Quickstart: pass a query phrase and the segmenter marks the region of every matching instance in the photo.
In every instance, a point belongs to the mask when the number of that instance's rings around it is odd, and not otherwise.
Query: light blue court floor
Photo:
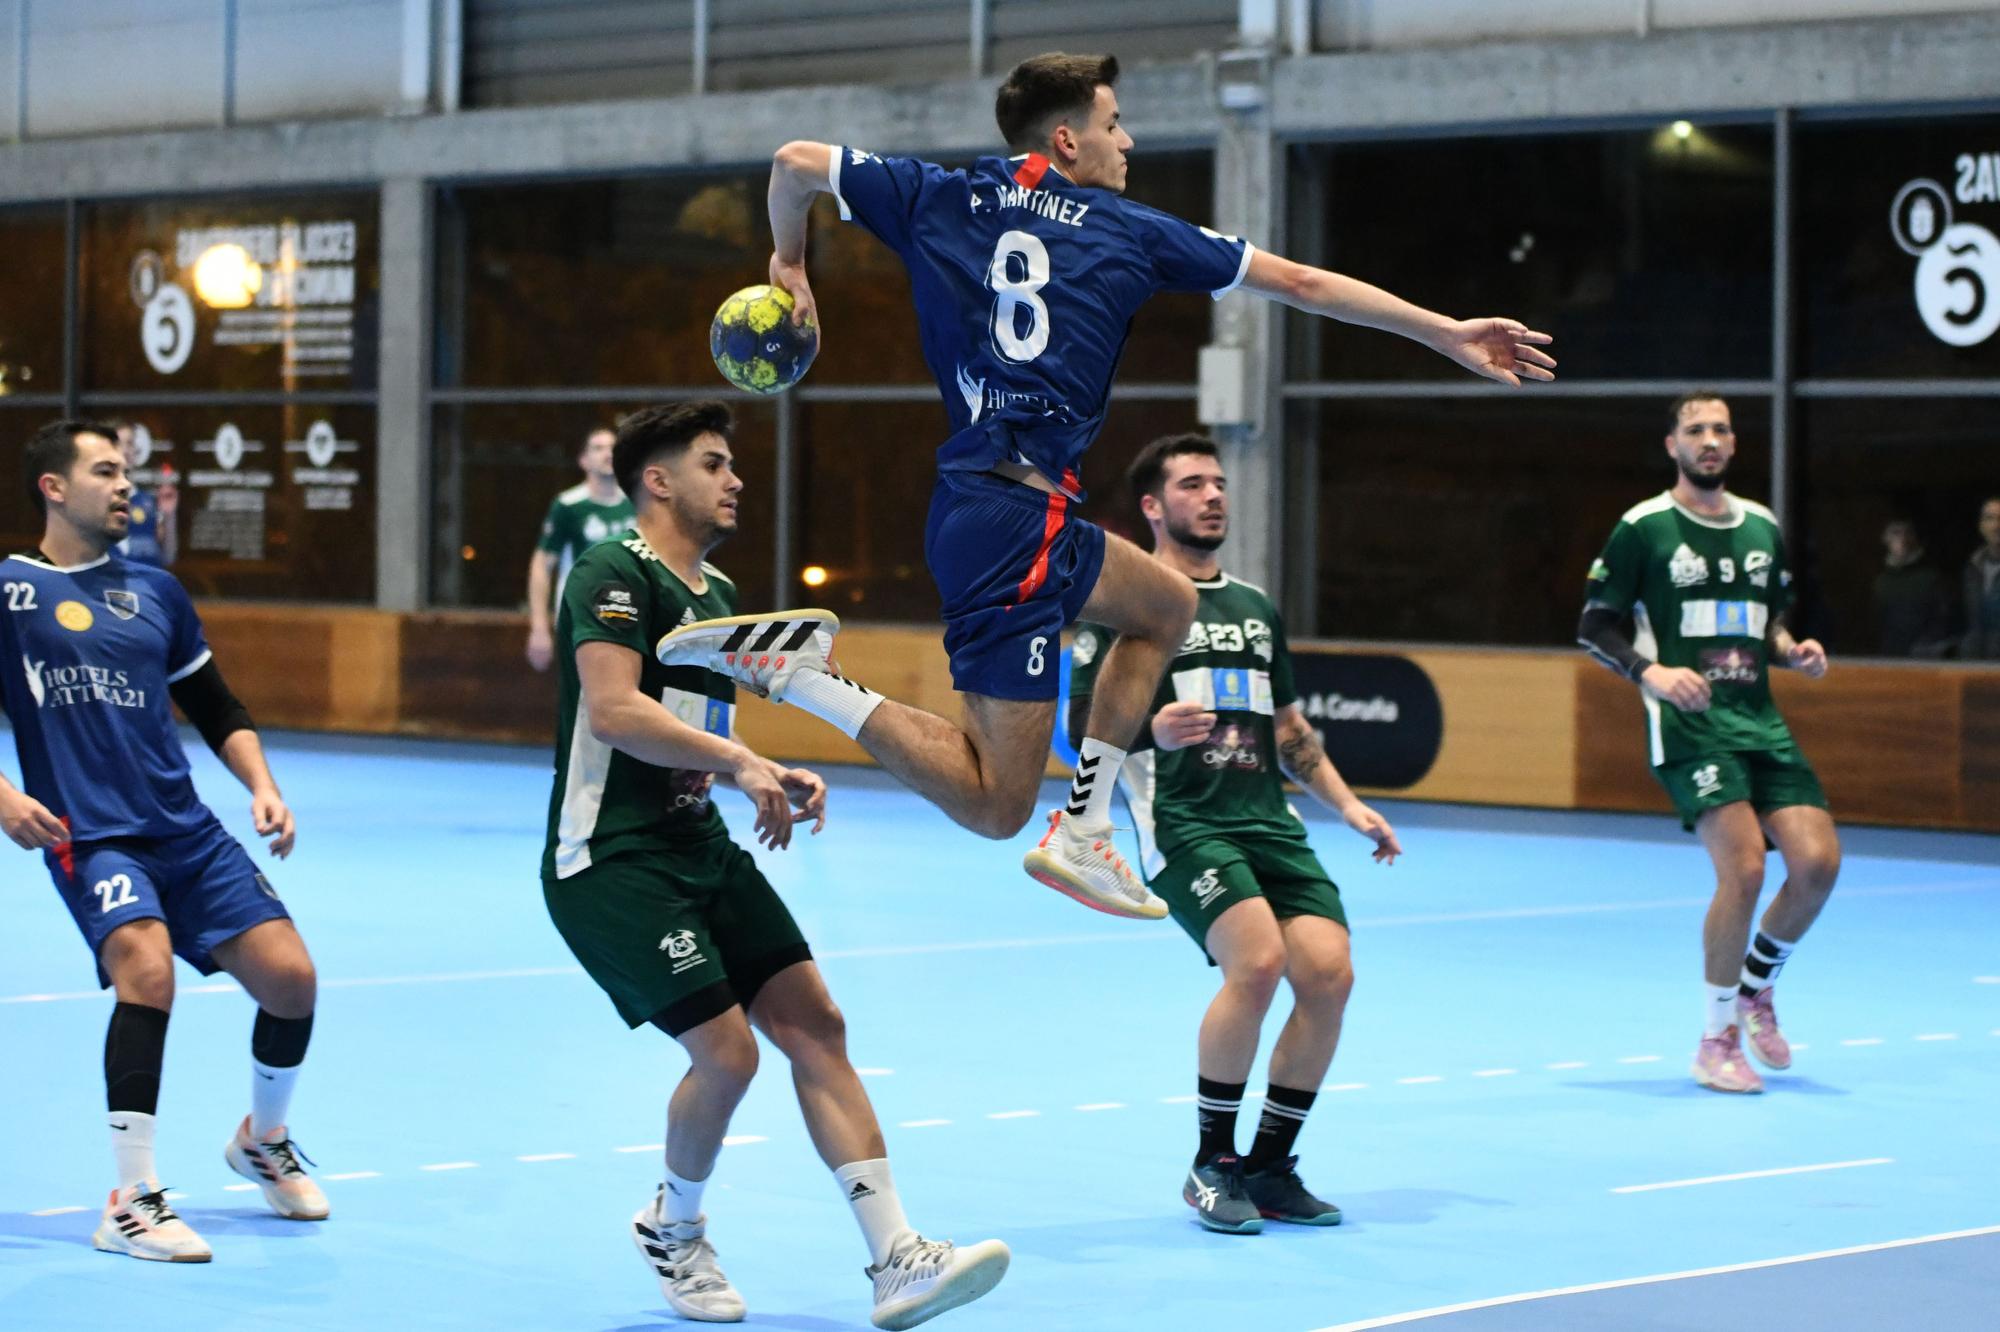
[[[825,835],[761,860],[798,915],[849,1018],[852,1054],[878,1106],[911,1219],[931,1235],[1010,1242],[1015,1267],[993,1296],[936,1324],[957,1329],[1311,1330],[1401,1324],[1473,1332],[1495,1329],[1996,1327],[2000,1225],[2000,840],[1850,828],[1838,895],[1784,974],[1779,1005],[1799,1058],[1759,1099],[1703,1093],[1685,1076],[1699,1024],[1698,928],[1710,878],[1698,845],[1665,820],[1386,804],[1409,851],[1394,869],[1370,865],[1361,839],[1322,819],[1311,829],[1355,920],[1358,985],[1343,1046],[1300,1143],[1307,1182],[1346,1208],[1347,1225],[1226,1238],[1198,1230],[1178,1191],[1194,1138],[1194,1033],[1215,977],[1176,928],[1093,915],[1024,878],[1016,844],[982,843],[871,772],[831,770],[833,819]],[[300,822],[298,853],[270,871],[302,925],[323,974],[319,1023],[292,1119],[334,1206],[323,1226],[276,1221],[223,1165],[221,1146],[247,1106],[249,1001],[183,969],[161,1102],[161,1171],[217,1257],[201,1268],[98,1255],[88,1241],[110,1181],[99,1064],[108,1002],[35,857],[6,848],[0,980],[0,1328],[657,1329],[674,1324],[625,1232],[658,1177],[664,1101],[683,1063],[658,1032],[626,1032],[547,923],[536,877],[549,765],[536,751],[274,736],[272,761]],[[867,1327],[866,1256],[836,1187],[808,1145],[779,1055],[768,1051],[707,1195],[712,1237],[757,1326],[815,1332]],[[232,829],[247,835],[247,800],[203,750],[196,779]]]

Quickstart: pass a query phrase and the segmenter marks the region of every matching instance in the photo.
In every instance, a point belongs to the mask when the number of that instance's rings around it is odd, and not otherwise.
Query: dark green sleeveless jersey
[[[582,712],[575,650],[587,642],[611,642],[638,652],[642,661],[640,690],[688,724],[724,737],[732,734],[735,692],[730,679],[697,667],[663,667],[653,651],[660,637],[684,623],[736,614],[735,584],[711,565],[701,565],[707,588],[697,594],[654,553],[643,537],[636,533],[590,547],[574,564],[559,607],[554,632],[559,694],[554,783],[550,801],[542,874],[545,879],[564,879],[611,855],[662,849],[697,834],[708,836],[723,826],[710,797],[711,773],[655,766],[595,739]]]
[[[1273,602],[1262,590],[1225,574],[1211,582],[1195,582],[1200,596],[1195,620],[1149,709],[1148,718],[1174,701],[1197,701],[1218,714],[1208,741],[1168,753],[1145,749],[1129,756],[1119,778],[1136,821],[1146,873],[1154,873],[1180,848],[1208,838],[1275,836],[1304,839],[1304,828],[1286,801],[1275,736],[1274,713],[1297,699],[1283,626]],[[1093,692],[1096,673],[1115,636],[1102,626],[1079,623],[1072,648],[1072,694],[1079,696]]]
[[[1791,577],[1776,516],[1762,505],[1728,495],[1728,516],[1713,518],[1695,514],[1664,493],[1630,509],[1621,518],[1588,576],[1586,603],[1633,615],[1636,650],[1662,665],[1696,670],[1711,684],[1712,703],[1704,713],[1687,713],[1642,691],[1653,766],[1710,753],[1767,750],[1789,746],[1793,740],[1770,695],[1767,638],[1772,624],[1791,603]]]

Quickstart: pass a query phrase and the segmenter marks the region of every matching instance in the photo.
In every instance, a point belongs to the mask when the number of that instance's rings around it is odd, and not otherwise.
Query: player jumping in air
[[[251,1109],[224,1150],[229,1167],[259,1185],[273,1211],[298,1221],[325,1219],[328,1202],[303,1168],[286,1126],[291,1093],[312,1032],[316,971],[284,905],[244,850],[197,797],[171,711],[176,703],[251,795],[255,828],[281,860],[294,846],[294,822],[271,776],[252,720],[220,676],[187,593],[170,573],[111,554],[127,530],[132,491],[113,426],[65,419],[41,428],[26,444],[27,480],[46,523],[40,547],[0,561],[0,698],[14,732],[25,791],[0,778],[0,827],[17,846],[41,851],[61,896],[95,955],[100,984],[116,989],[104,1052],[109,1132],[119,1177],[92,1242],[101,1250],[172,1262],[209,1262],[211,1249],[168,1204],[154,1164],[155,1118],[177,954],[204,975],[226,969],[259,1004],[252,1035]]]
[[[814,652],[730,652],[740,627],[697,629],[661,646],[677,660],[703,660],[781,702],[801,707],[854,736],[879,763],[968,828],[991,838],[1010,838],[1031,818],[1055,719],[1060,631],[1081,616],[1116,631],[1119,641],[1102,666],[1071,795],[1026,863],[1033,877],[1103,912],[1158,919],[1167,912],[1112,848],[1109,814],[1114,774],[1197,607],[1188,578],[1069,512],[1083,494],[1078,467],[1105,420],[1111,382],[1133,318],[1156,292],[1246,290],[1307,312],[1409,336],[1479,374],[1508,383],[1553,377],[1546,336],[1510,319],[1451,320],[1362,282],[1286,259],[1122,198],[1132,140],[1119,123],[1114,57],[1047,54],[1018,65],[997,93],[996,120],[1013,156],[983,158],[966,171],[816,142],[789,142],[776,153],[768,202],[775,243],[770,279],[794,294],[798,319],[817,318],[805,267],[808,209],[820,191],[897,253],[910,273],[925,357],[942,392],[950,422],[926,529],[926,559],[939,589],[954,685],[963,696],[962,724],[897,704],[832,673]]]
[[[1213,442],[1198,434],[1155,439],[1133,463],[1128,479],[1153,534],[1154,558],[1191,577],[1201,599],[1194,625],[1150,707],[1151,719],[1118,774],[1138,826],[1144,870],[1182,927],[1222,976],[1199,1030],[1197,1107],[1200,1136],[1182,1191],[1203,1227],[1230,1233],[1255,1232],[1266,1219],[1324,1227],[1341,1222],[1340,1209],[1310,1193],[1298,1174],[1294,1145],[1332,1059],[1353,979],[1347,922],[1338,889],[1325,872],[1285,794],[1281,770],[1375,845],[1375,860],[1391,864],[1403,850],[1390,824],[1349,790],[1299,706],[1283,623],[1268,594],[1223,572],[1217,554],[1229,531],[1226,480]],[[1295,1002],[1271,1053],[1268,1092],[1248,1157],[1238,1156],[1234,1131],[1262,1026],[1281,978],[1289,982]],[[1082,623],[1075,636],[1069,730],[1077,738],[1111,634]]]
[[[542,870],[546,907],[565,941],[629,1026],[653,1025],[682,1044],[691,1065],[669,1102],[664,1184],[631,1223],[634,1241],[676,1313],[698,1321],[739,1321],[746,1310],[710,1243],[701,1201],[730,1120],[760,1061],[754,1028],[786,1055],[809,1134],[853,1212],[870,1251],[876,1327],[905,1329],[985,1294],[1008,1269],[1009,1249],[992,1239],[963,1248],[922,1237],[905,1221],[874,1110],[846,1051],[844,1021],[794,919],[750,855],[733,841],[710,796],[717,781],[736,788],[755,804],[757,839],[774,851],[788,847],[796,820],[824,824],[826,788],[816,774],[767,761],[734,739],[733,681],[699,667],[655,662],[651,647],[675,625],[736,612],[736,588],[705,556],[736,529],[740,482],[733,468],[731,414],[720,402],[693,402],[635,413],[620,424],[611,465],[637,510],[635,533],[590,547],[572,568],[554,631],[560,702],[555,774]]]
[[[1714,393],[1695,393],[1673,403],[1665,446],[1678,471],[1672,489],[1625,512],[1590,572],[1578,639],[1598,660],[1639,685],[1647,719],[1650,762],[1686,827],[1698,833],[1714,864],[1718,886],[1704,923],[1705,1027],[1692,1070],[1698,1083],[1724,1093],[1763,1091],[1762,1079],[1743,1057],[1742,1040],[1771,1069],[1789,1068],[1792,1054],[1775,1017],[1773,989],[1780,967],[1823,909],[1837,877],[1841,849],[1825,795],[1771,698],[1768,670],[1782,664],[1817,680],[1827,671],[1827,654],[1816,640],[1795,641],[1779,619],[1791,603],[1791,578],[1781,532],[1770,509],[1727,493],[1724,483],[1736,442],[1728,405]],[[1752,921],[1764,879],[1767,838],[1783,855],[1788,874],[1752,939]],[[1621,629],[1628,614],[1635,624],[1636,642]]]

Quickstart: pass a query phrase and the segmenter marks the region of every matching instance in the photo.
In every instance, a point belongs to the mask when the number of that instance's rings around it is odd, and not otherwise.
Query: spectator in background
[[[163,463],[157,470],[158,485],[150,490],[139,487],[136,481],[147,461],[140,444],[140,428],[130,420],[118,419],[113,422],[117,432],[116,440],[134,487],[130,503],[130,520],[126,535],[115,547],[121,558],[164,569],[172,566],[177,556],[177,526],[178,489],[171,466]]]
[[[1875,578],[1872,590],[1877,633],[1876,650],[1881,656],[1941,658],[1948,646],[1950,603],[1946,577],[1929,557],[1914,521],[1902,516],[1892,518],[1883,528],[1884,565]]]
[[[2000,660],[2000,495],[1986,500],[1980,509],[1979,530],[1984,542],[1969,558],[1963,577],[1966,630],[1960,646],[1960,658],[1971,660]]]

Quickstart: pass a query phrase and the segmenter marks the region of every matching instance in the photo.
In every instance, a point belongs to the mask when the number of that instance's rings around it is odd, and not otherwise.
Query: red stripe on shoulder
[[[1038,153],[1029,153],[1014,175],[1016,183],[1027,188],[1036,188],[1050,167],[1049,159]]]

